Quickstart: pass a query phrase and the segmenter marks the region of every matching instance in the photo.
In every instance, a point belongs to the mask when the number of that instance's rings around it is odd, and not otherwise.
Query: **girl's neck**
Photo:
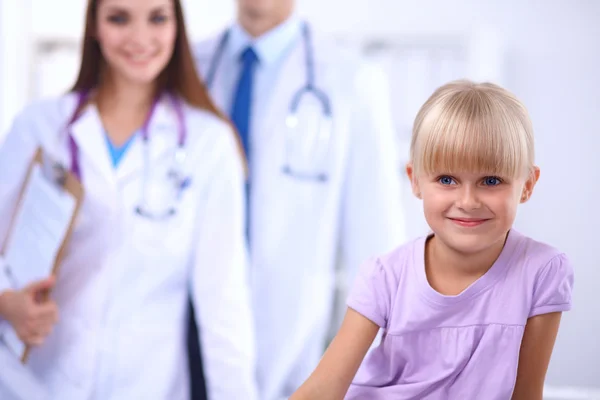
[[[504,246],[506,238],[505,239],[478,253],[466,253],[458,251],[445,244],[440,238],[433,236],[427,241],[425,258],[426,262],[426,270],[428,278],[432,287],[443,294],[452,295],[458,294],[473,282],[485,274],[493,265],[498,258]]]
[[[117,146],[127,142],[132,135],[143,125],[153,104],[155,97],[155,90],[154,85],[141,85],[123,82],[112,79],[105,79],[98,89],[95,100],[104,128],[111,141]]]

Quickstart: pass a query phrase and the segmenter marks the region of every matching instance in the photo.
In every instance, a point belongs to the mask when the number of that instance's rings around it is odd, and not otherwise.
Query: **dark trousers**
[[[191,400],[207,400],[207,398],[203,368],[201,354],[201,349],[199,343],[199,338],[197,326],[195,322],[195,315],[193,307],[190,301],[189,308],[190,310],[188,324],[188,335],[187,339],[188,357],[188,361],[190,373],[191,393]]]

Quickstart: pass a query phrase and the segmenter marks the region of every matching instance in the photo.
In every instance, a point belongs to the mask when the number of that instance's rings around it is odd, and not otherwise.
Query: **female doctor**
[[[189,378],[186,354],[187,299],[189,294],[198,313],[208,393],[211,400],[255,399],[254,374],[254,343],[246,275],[246,253],[244,243],[244,169],[237,142],[230,126],[220,118],[195,72],[179,0],[89,0],[80,74],[70,94],[33,105],[17,117],[0,152],[0,243],[4,242],[28,165],[38,146],[79,176],[86,195],[58,278],[39,282],[19,291],[11,287],[9,278],[0,273],[0,324],[11,324],[24,341],[34,346],[27,364],[52,399],[189,399]],[[54,286],[52,300],[38,305],[33,301],[36,292]],[[61,317],[55,325],[57,308]]]

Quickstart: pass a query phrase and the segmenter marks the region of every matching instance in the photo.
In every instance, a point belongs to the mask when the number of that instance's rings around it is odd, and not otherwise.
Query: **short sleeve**
[[[392,294],[395,292],[394,287],[396,286],[394,277],[391,271],[387,270],[379,258],[373,258],[362,265],[356,278],[348,298],[347,303],[348,307],[354,310],[370,320],[379,326],[383,328],[387,327],[392,303]]]
[[[572,290],[574,282],[574,275],[572,266],[566,255],[561,254],[554,257],[541,271],[537,278],[533,294],[533,302],[529,317],[550,313],[567,311],[571,309],[571,304]]]

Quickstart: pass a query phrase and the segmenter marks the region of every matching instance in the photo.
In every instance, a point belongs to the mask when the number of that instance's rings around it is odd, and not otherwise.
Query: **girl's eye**
[[[486,177],[484,180],[484,184],[487,186],[496,186],[502,183],[502,181],[497,177]]]
[[[440,176],[442,177],[438,178],[438,182],[442,184],[443,185],[450,185],[455,184],[455,182],[453,178],[448,176]]]

